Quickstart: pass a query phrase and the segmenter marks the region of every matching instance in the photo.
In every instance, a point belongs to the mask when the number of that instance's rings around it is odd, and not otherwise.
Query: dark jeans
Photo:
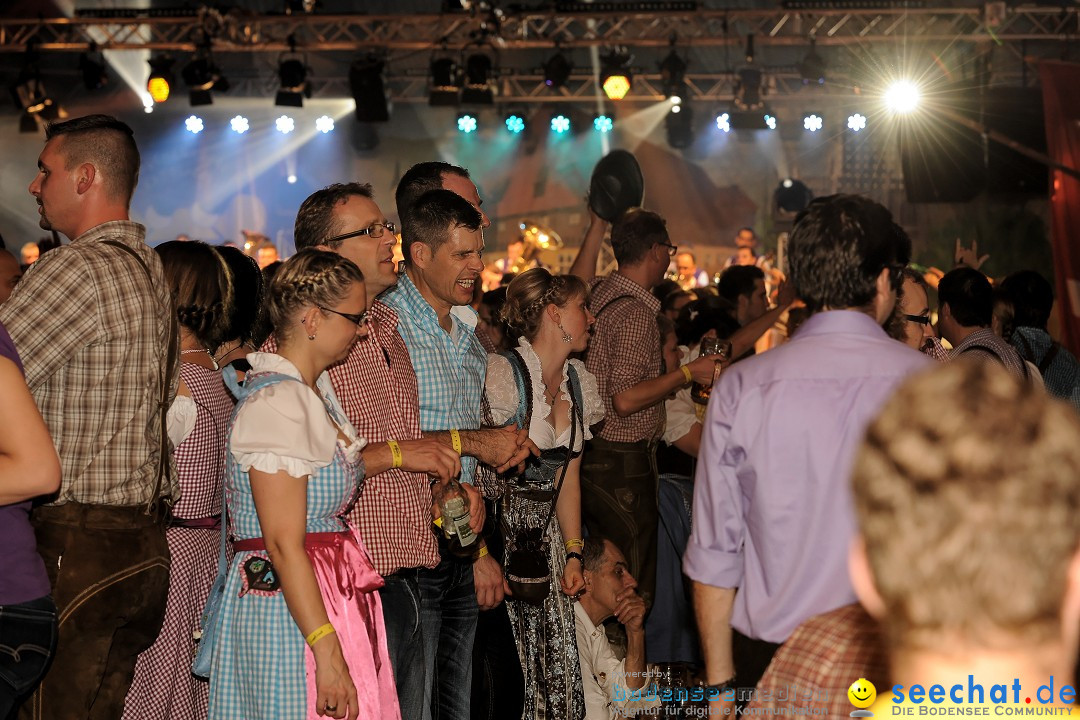
[[[740,706],[744,706],[750,702],[754,689],[764,674],[781,644],[750,638],[733,629],[732,634],[732,651],[739,691],[737,701]]]
[[[425,720],[467,720],[470,716],[470,699],[472,680],[472,657],[478,610],[471,561],[444,557],[436,568],[418,570],[425,653]]]
[[[24,720],[48,718],[116,720],[122,713],[125,697],[131,683],[138,654],[150,646],[159,634],[166,608],[169,577],[169,552],[161,517],[144,515],[142,507],[108,507],[69,503],[61,506],[37,508],[32,515],[39,551],[45,562],[59,614],[59,637],[55,659],[40,686],[19,714]]]
[[[479,612],[475,641],[471,720],[502,720],[506,718],[521,718],[524,708],[524,677],[505,601],[494,609]],[[486,500],[487,510],[491,532],[486,533],[489,552],[500,564],[504,563],[504,541],[501,529],[501,502]]]
[[[56,608],[50,596],[46,596],[28,602],[0,606],[0,720],[8,719],[19,702],[31,693],[45,673],[56,646],[57,630]]]
[[[386,584],[380,591],[389,654],[394,675],[401,711],[402,720],[423,720],[425,703],[425,661],[423,627],[421,613],[421,600],[417,568],[401,570],[384,578]]]
[[[596,438],[586,443],[581,468],[582,519],[590,534],[606,536],[619,548],[626,558],[631,573],[638,582],[638,592],[650,608],[655,594],[659,512],[658,507],[658,478],[655,455],[655,443],[644,441],[636,443],[616,443]]]

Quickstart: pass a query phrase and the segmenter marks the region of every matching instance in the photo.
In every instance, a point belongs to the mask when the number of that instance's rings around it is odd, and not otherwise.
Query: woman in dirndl
[[[210,676],[210,716],[216,720],[276,718],[400,718],[377,588],[383,585],[360,539],[343,518],[360,493],[364,470],[360,453],[364,443],[347,420],[333,392],[326,368],[346,357],[354,342],[368,334],[364,277],[352,262],[336,254],[307,248],[283,264],[269,288],[269,304],[279,352],[249,354],[250,365],[228,435],[226,489],[228,521],[235,553],[229,567]]]
[[[489,355],[485,393],[493,421],[498,424],[514,420],[529,428],[529,436],[541,451],[540,456],[527,460],[525,472],[509,481],[503,498],[504,534],[508,557],[523,532],[542,533],[551,574],[548,591],[541,605],[508,598],[507,607],[525,680],[524,719],[579,720],[586,714],[576,640],[574,598],[584,587],[581,551],[580,468],[582,447],[591,434],[588,428],[603,419],[604,412],[595,377],[571,354],[585,351],[595,319],[587,308],[588,292],[584,283],[574,276],[554,275],[541,267],[523,272],[509,284],[502,313],[505,321],[521,336],[515,349],[504,355]],[[545,524],[555,500],[552,522]]]

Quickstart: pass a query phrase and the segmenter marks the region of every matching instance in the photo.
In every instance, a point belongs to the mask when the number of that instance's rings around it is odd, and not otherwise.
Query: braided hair
[[[190,331],[204,348],[212,352],[227,338],[233,305],[233,276],[227,264],[211,246],[201,241],[168,241],[154,248],[161,260],[165,277],[174,300],[179,324]]]
[[[515,333],[529,340],[533,340],[541,327],[544,310],[550,303],[562,308],[574,297],[588,297],[588,288],[580,278],[570,275],[554,275],[544,268],[534,268],[521,273],[511,281],[507,288],[506,301],[500,313],[502,320],[511,326]]]
[[[288,336],[290,328],[289,318],[300,310],[309,306],[332,306],[345,299],[353,283],[362,283],[364,279],[361,271],[352,261],[336,253],[308,248],[302,250],[281,265],[269,287],[269,313],[278,341],[282,341]]]

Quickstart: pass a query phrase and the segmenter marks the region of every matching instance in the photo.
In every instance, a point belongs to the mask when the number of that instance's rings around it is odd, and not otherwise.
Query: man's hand
[[[520,472],[524,469],[524,461],[531,455],[539,456],[539,450],[529,438],[527,428],[518,428],[512,425],[500,428],[491,428],[474,431],[469,431],[469,436],[475,441],[470,442],[467,453],[495,469],[498,474],[516,466]]]
[[[502,568],[498,562],[489,554],[473,562],[474,582],[478,605],[480,610],[490,610],[498,606],[509,592],[509,588],[503,575]]]
[[[713,381],[715,369],[715,363],[720,360],[720,355],[711,355],[707,356],[701,356],[686,365],[690,369],[693,380],[704,385],[711,385]]]
[[[398,442],[402,455],[402,469],[407,471],[422,472],[435,476],[444,482],[459,475],[461,471],[460,459],[456,452],[439,441],[434,439],[421,439]]]
[[[646,609],[644,600],[632,587],[622,591],[616,595],[616,605],[614,611],[614,615],[619,622],[624,625],[628,633],[643,631],[643,623]]]
[[[469,525],[475,535],[480,536],[483,528],[486,517],[486,507],[482,497],[478,490],[470,484],[464,483],[460,483],[465,494],[469,504],[470,514],[470,521]]]
[[[957,238],[955,247],[954,258],[956,266],[967,266],[973,269],[978,270],[985,261],[989,258],[989,254],[985,254],[979,258],[977,250],[977,241],[973,241],[971,248],[966,248],[962,247],[960,238]]]
[[[785,279],[781,281],[778,287],[777,300],[777,306],[781,308],[786,308],[792,305],[796,299],[795,291],[793,283]]]

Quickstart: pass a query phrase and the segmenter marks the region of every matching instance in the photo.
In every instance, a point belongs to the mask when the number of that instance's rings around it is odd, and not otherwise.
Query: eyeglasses
[[[342,241],[351,238],[366,235],[374,239],[382,238],[387,230],[392,234],[396,233],[397,228],[395,224],[389,221],[384,223],[374,223],[366,228],[332,237],[325,241],[328,244]]]
[[[907,321],[913,322],[922,325],[930,325],[931,321],[930,317],[922,315],[915,315],[905,314],[904,317]]]
[[[667,248],[668,248],[668,253],[670,257],[675,257],[678,253],[678,247],[669,243],[663,242],[656,243]]]
[[[369,313],[368,311],[358,314],[353,314],[345,313],[321,306],[316,306],[322,311],[338,315],[352,322],[358,326],[366,325],[369,321]]]

